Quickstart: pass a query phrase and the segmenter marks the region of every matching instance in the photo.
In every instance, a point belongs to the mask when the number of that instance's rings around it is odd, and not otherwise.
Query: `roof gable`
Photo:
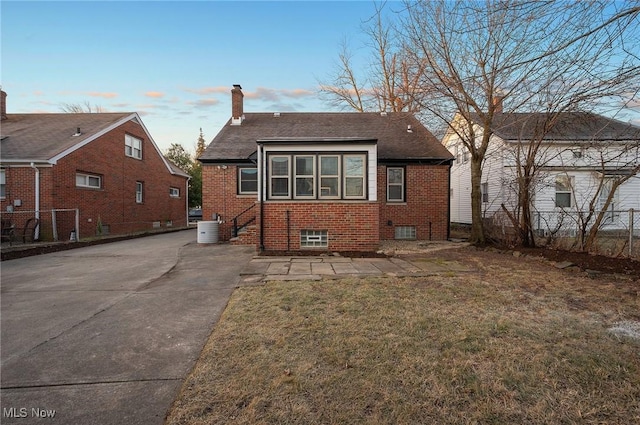
[[[377,140],[378,158],[382,160],[413,160],[426,159],[451,160],[452,156],[428,130],[410,113],[355,113],[245,113],[245,118],[240,125],[231,125],[231,119],[213,139],[199,159],[203,162],[210,162],[234,160],[247,160],[256,150],[258,141],[277,140],[295,141],[312,143],[341,142],[346,144],[359,143],[363,140]]]

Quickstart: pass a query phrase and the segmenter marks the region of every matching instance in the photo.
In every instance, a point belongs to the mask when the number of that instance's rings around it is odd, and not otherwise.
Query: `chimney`
[[[1,120],[3,120],[7,119],[6,112],[6,100],[7,94],[5,91],[1,91],[0,98],[1,96],[1,105],[0,110],[1,116]]]
[[[492,102],[493,102],[494,109],[494,113],[503,113],[503,104],[504,96],[501,90],[499,90],[494,94]]]
[[[231,90],[232,98],[232,116],[231,125],[240,125],[244,119],[243,106],[243,97],[242,88],[239,84],[235,84]]]

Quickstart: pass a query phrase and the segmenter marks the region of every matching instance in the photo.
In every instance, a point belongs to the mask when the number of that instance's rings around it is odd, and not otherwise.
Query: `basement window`
[[[302,230],[300,234],[301,235],[300,244],[301,248],[328,248],[328,230]]]
[[[396,226],[395,229],[395,239],[398,240],[415,240],[416,238],[416,227],[414,226]]]

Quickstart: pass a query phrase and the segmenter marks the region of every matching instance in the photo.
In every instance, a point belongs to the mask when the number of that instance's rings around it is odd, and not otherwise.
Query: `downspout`
[[[451,172],[453,161],[449,161],[448,168],[448,193],[447,200],[448,198],[447,209],[447,231],[446,240],[450,240],[451,220]]]
[[[185,223],[186,223],[185,227],[189,227],[189,185],[191,178],[192,177],[188,177],[186,180],[185,189],[186,196],[185,197],[186,201],[185,202],[185,215],[186,213],[185,219]]]
[[[40,173],[39,169],[35,166],[34,162],[31,162],[30,165],[35,171],[35,217],[38,221],[38,224],[35,229],[34,236],[34,240],[39,240],[40,214]]]
[[[265,248],[264,243],[264,192],[265,188],[264,183],[264,157],[263,145],[259,143],[258,156],[258,164],[259,186],[259,193],[260,215],[260,227],[259,248],[260,252],[264,252]]]

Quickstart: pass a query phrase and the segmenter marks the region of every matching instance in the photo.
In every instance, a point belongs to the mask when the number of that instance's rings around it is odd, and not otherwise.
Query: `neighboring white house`
[[[543,233],[562,229],[574,233],[581,213],[589,211],[589,204],[593,202],[595,211],[600,211],[609,193],[612,179],[632,175],[616,191],[601,227],[606,230],[628,228],[628,209],[640,210],[640,127],[588,113],[563,113],[552,116],[544,113],[502,113],[495,116],[489,148],[483,166],[481,184],[483,217],[503,222],[505,218],[501,205],[514,212],[517,208],[517,156],[523,157],[531,140],[540,143],[535,162],[538,169],[532,205],[533,228]],[[449,131],[443,139],[443,143],[455,157],[451,172],[451,223],[471,224],[471,188],[470,155],[455,132]],[[481,138],[482,128],[474,125],[476,136]],[[457,115],[452,123],[464,123],[462,116]],[[602,182],[602,190],[597,191]]]

